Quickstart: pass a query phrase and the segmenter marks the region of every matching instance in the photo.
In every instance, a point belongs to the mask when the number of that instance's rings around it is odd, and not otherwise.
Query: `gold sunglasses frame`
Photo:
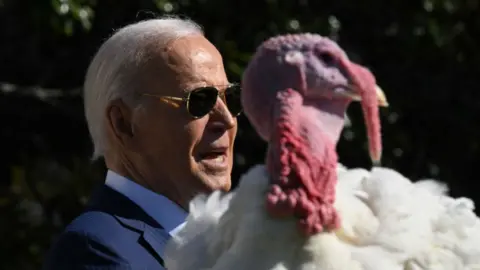
[[[241,92],[240,84],[227,84],[225,91],[221,92],[216,86],[205,86],[197,88],[187,92],[186,97],[180,97],[170,96],[158,95],[145,93],[141,95],[151,97],[157,98],[161,101],[174,107],[175,108],[179,108],[181,103],[186,103],[185,107],[189,115],[195,119],[201,118],[208,114],[208,113],[202,116],[194,116],[190,111],[190,97],[193,92],[200,91],[206,88],[212,88],[216,89],[217,93],[216,99],[221,98],[227,107],[228,109],[228,104],[225,98],[225,92],[230,88],[235,86],[239,88]],[[231,113],[234,118],[238,116],[242,113],[242,109],[235,115],[233,115],[229,108],[230,115]],[[214,107],[209,110],[211,111]]]

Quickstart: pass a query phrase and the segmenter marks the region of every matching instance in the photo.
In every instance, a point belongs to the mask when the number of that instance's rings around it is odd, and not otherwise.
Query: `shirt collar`
[[[171,235],[175,234],[183,226],[187,216],[187,212],[179,206],[167,198],[148,189],[108,169],[105,184],[128,198],[144,210],[147,214],[153,218]]]

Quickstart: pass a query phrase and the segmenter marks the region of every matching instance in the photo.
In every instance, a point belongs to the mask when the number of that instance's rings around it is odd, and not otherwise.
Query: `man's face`
[[[187,111],[184,103],[180,103],[180,107],[176,107],[151,97],[145,97],[145,107],[134,115],[135,119],[134,136],[138,161],[136,165],[142,168],[140,173],[149,188],[160,193],[164,193],[172,197],[177,203],[184,204],[200,192],[207,192],[218,189],[228,191],[231,186],[231,174],[233,159],[233,147],[237,129],[237,121],[229,112],[223,100],[219,98],[213,110],[204,117],[194,119]],[[165,50],[158,50],[149,67],[146,76],[148,89],[144,89],[143,93],[180,97],[185,97],[187,92],[202,86],[214,86],[223,92],[228,83],[221,56],[217,49],[207,40],[200,36],[190,36],[173,41]]]

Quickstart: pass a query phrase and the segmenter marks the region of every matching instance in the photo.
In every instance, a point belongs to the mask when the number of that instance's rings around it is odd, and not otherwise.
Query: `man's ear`
[[[118,99],[113,101],[107,106],[106,111],[107,128],[117,144],[128,147],[131,143],[133,138],[133,131],[132,118],[133,114],[131,109],[120,99]]]

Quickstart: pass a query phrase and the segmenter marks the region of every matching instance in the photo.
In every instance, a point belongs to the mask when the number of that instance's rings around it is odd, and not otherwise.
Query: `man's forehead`
[[[214,66],[218,65],[222,63],[222,58],[220,54],[216,48],[207,39],[202,36],[188,36],[172,41],[167,47],[165,51],[167,63],[170,65],[187,66],[201,65]]]
[[[165,67],[164,73],[158,75],[166,75],[171,78],[165,79],[173,79],[176,85],[187,90],[191,88],[212,84],[225,84],[226,77],[222,58],[215,46],[208,41],[205,37],[199,35],[197,36],[190,36],[177,39],[171,42],[162,52],[162,57],[160,65]]]

